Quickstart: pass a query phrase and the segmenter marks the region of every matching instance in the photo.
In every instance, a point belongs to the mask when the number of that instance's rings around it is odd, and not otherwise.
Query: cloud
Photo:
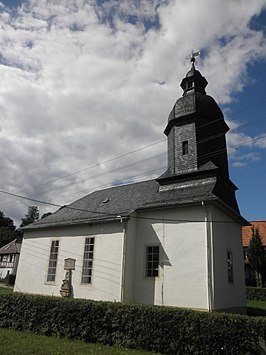
[[[264,32],[252,30],[250,20],[260,13],[265,5],[264,0],[242,1],[202,0],[199,5],[192,0],[167,1],[149,0],[142,2],[138,1],[48,0],[44,1],[30,0],[15,9],[1,6],[0,54],[0,147],[3,157],[0,162],[1,174],[1,187],[6,190],[41,200],[53,201],[65,204],[80,196],[74,194],[80,190],[83,194],[100,186],[112,185],[116,181],[130,181],[161,175],[154,170],[165,169],[166,159],[162,154],[166,152],[165,141],[113,161],[111,159],[165,138],[162,133],[172,106],[181,93],[179,85],[190,65],[186,58],[192,48],[202,50],[203,56],[197,60],[198,67],[209,82],[207,90],[220,104],[229,103],[237,92],[241,91],[247,83],[247,65],[266,57]],[[1,195],[0,209],[17,221],[26,214],[27,206],[35,203]],[[229,135],[229,143],[235,145],[250,138],[238,131]],[[53,208],[41,207],[42,214]],[[89,168],[77,174],[70,173]]]
[[[255,147],[256,147],[265,149],[263,148],[266,148],[266,133],[262,133],[264,134],[261,134],[254,138],[255,144],[254,143]]]

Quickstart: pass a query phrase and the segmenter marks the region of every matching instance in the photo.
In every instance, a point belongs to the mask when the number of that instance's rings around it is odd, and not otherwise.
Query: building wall
[[[215,221],[222,221],[222,223],[212,223],[213,243],[213,264],[214,286],[214,308],[217,310],[221,309],[246,308],[245,278],[244,275],[244,265],[243,261],[241,225],[225,214],[213,207],[211,210],[212,219]],[[232,253],[233,263],[233,282],[228,282],[228,276],[227,253],[228,251]]]
[[[204,223],[195,221],[204,221],[204,212],[201,206],[196,207],[180,208],[175,208],[137,214],[141,218],[137,220],[137,237],[136,250],[134,300],[138,303],[149,303],[153,304],[195,308],[196,309],[208,309],[207,294],[206,244],[206,236]],[[145,277],[145,270],[146,246],[160,245],[160,258],[159,277]],[[196,222],[183,222],[187,220]]]
[[[0,268],[0,278],[2,278],[2,279],[6,277],[8,274],[12,274],[13,267],[6,267],[4,268]]]
[[[124,262],[125,267],[123,277],[124,280],[122,288],[122,300],[125,302],[134,302],[134,282],[135,272],[136,250],[136,229],[137,223],[136,214],[133,214],[131,219],[124,224],[125,232],[125,240],[124,253],[125,257]]]
[[[241,226],[237,223],[231,223],[232,219],[212,206],[208,207],[203,204],[195,206],[169,208],[139,212],[128,221],[101,224],[92,226],[62,228],[48,231],[27,232],[24,236],[15,287],[15,291],[60,296],[60,287],[65,276],[64,265],[64,258],[76,258],[76,267],[73,273],[73,297],[78,298],[85,298],[97,300],[119,301],[183,307],[204,310],[216,309],[221,310],[245,307],[244,275],[241,242]],[[85,238],[90,236],[95,238],[92,283],[88,285],[81,285],[81,277]],[[146,246],[159,246],[160,254],[158,277],[147,277],[145,272],[146,268]],[[46,282],[51,243],[55,239],[59,239],[59,249],[57,269],[55,282]],[[227,261],[227,250],[232,251],[233,261],[234,283],[228,284]],[[206,217],[210,220],[219,220],[225,223],[205,223]]]
[[[99,300],[119,301],[121,296],[121,266],[123,235],[123,228],[121,222],[115,223],[107,223],[99,225],[82,227],[75,227],[56,229],[48,231],[38,231],[25,233],[22,245],[21,255],[16,278],[15,291],[38,294],[42,294],[60,296],[60,288],[65,275],[64,266],[64,259],[68,258],[72,258],[76,259],[76,267],[72,274],[73,294],[75,298],[87,298]],[[81,277],[85,237],[95,237],[92,283],[88,285],[81,284]],[[51,283],[47,282],[47,274],[51,243],[55,239],[59,239],[59,249],[56,276],[55,282]]]
[[[19,257],[19,254],[7,254],[5,255],[1,255],[0,262],[0,278],[4,278],[9,274],[16,274]]]

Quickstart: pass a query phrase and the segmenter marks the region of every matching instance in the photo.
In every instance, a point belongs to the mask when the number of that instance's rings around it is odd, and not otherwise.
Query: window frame
[[[145,245],[145,267],[144,274],[146,279],[150,279],[159,278],[160,276],[160,246],[155,244],[148,244],[150,245]],[[153,249],[151,253],[148,253],[148,248],[153,248]],[[154,260],[157,259],[153,257],[156,255],[158,255],[158,260]],[[155,247],[158,251],[157,253],[153,251]],[[150,260],[149,261],[148,255],[150,255],[152,256]],[[154,267],[154,264],[157,263],[157,267]],[[153,266],[149,267],[149,264]]]
[[[83,259],[81,273],[81,285],[85,286],[90,285],[92,284],[93,268],[94,261],[95,243],[95,237],[85,237],[83,252]],[[85,257],[87,253],[87,257],[85,259]],[[87,281],[84,280],[87,278]],[[87,248],[88,250],[85,249]]]
[[[48,264],[46,278],[46,283],[50,284],[54,284],[56,281],[57,268],[58,262],[59,248],[60,240],[58,239],[52,239],[50,245],[50,250]],[[56,255],[56,258],[51,258],[52,255]],[[56,252],[52,250],[54,249],[52,248],[56,248]],[[51,271],[52,269],[54,272],[53,274]]]

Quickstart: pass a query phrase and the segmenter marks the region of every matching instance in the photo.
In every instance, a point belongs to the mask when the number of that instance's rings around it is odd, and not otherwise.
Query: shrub
[[[266,334],[266,321],[262,318],[254,318],[238,315],[218,313],[203,313],[190,310],[166,307],[127,304],[71,299],[64,299],[53,297],[22,295],[17,293],[9,295],[0,295],[0,327],[5,327],[48,335],[79,339],[88,342],[93,342],[131,348],[140,348],[165,354],[260,354],[259,341],[264,341]]]
[[[7,274],[5,278],[4,279],[4,283],[6,283],[8,285],[14,285],[15,283],[16,275],[14,274]]]
[[[262,300],[266,301],[266,288],[248,287],[246,287],[246,291],[247,299],[254,300]]]

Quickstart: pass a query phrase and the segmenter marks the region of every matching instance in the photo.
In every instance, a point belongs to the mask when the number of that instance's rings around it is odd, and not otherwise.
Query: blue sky
[[[249,220],[266,219],[265,208],[266,192],[264,178],[266,167],[266,109],[265,85],[266,79],[266,0],[245,1],[215,0],[203,0],[199,3],[192,0],[148,0],[144,2],[137,0],[106,1],[100,0],[47,0],[9,1],[0,1],[0,149],[2,153],[0,190],[62,205],[67,204],[96,189],[123,183],[158,177],[166,168],[166,142],[163,133],[169,113],[176,100],[181,96],[180,82],[190,68],[190,62],[186,58],[193,48],[202,52],[196,63],[197,67],[209,82],[206,91],[220,104],[231,130],[227,136],[231,180],[239,187],[237,197],[242,215]],[[1,194],[0,209],[19,224],[32,202]],[[50,205],[39,205],[41,213],[55,210]]]

